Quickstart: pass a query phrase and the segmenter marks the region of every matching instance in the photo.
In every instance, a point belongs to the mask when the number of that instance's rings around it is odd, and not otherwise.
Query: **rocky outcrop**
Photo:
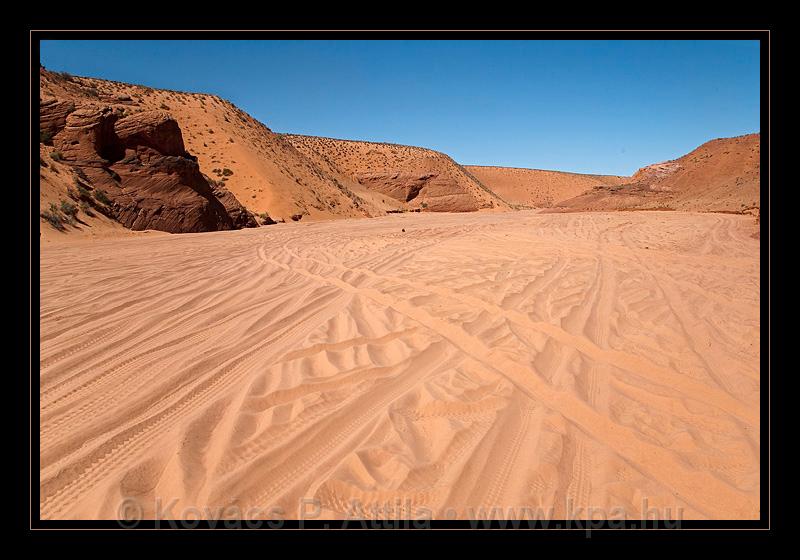
[[[737,137],[716,139],[703,144],[691,152],[677,159],[643,167],[633,175],[628,183],[616,186],[603,186],[557,204],[560,208],[573,211],[598,210],[634,210],[657,209],[707,212],[752,213],[760,208],[760,134],[756,133]]]
[[[455,178],[447,174],[431,172],[374,172],[356,174],[357,180],[371,190],[384,194],[402,202],[410,203],[414,201],[429,211],[442,212],[472,212],[482,208],[491,207],[494,202],[490,199],[486,201],[482,200],[469,191]]]
[[[639,183],[646,184],[652,183],[660,180],[680,170],[682,166],[678,161],[669,161],[650,165],[639,169],[631,178],[630,183],[635,184]]]
[[[128,148],[143,147],[151,148],[161,154],[168,156],[177,156],[197,160],[186,152],[181,132],[177,122],[166,112],[158,110],[137,113],[116,122],[114,128],[116,134],[120,141]]]
[[[109,165],[124,156],[124,149],[115,134],[114,127],[115,121],[120,117],[118,113],[107,107],[100,108],[90,106],[76,109],[67,116],[64,128],[53,137],[53,144],[56,149],[60,159],[75,166],[101,168]]]
[[[86,106],[67,112],[61,123],[66,108],[55,101],[41,108],[42,120],[48,131],[53,130],[53,145],[60,160],[79,169],[88,180],[87,186],[95,191],[95,197],[106,202],[108,213],[125,226],[135,230],[153,229],[175,233],[227,230],[257,225],[253,217],[221,184],[212,186],[200,170],[196,159],[185,150],[181,131],[176,121],[165,111],[146,111],[127,116],[109,107]]]
[[[355,141],[297,135],[283,135],[295,148],[311,158],[337,170],[339,174],[350,177],[372,192],[387,196],[401,203],[408,209],[441,212],[468,212],[491,208],[508,209],[508,204],[445,154],[424,148],[382,143]]]
[[[212,186],[212,191],[215,197],[221,202],[232,221],[235,229],[257,227],[258,223],[254,215],[250,212],[238,201],[234,195],[223,186],[218,183],[210,183]]]
[[[215,95],[165,90],[139,85],[57,73],[40,68],[40,100],[59,100],[72,102],[77,106],[106,106],[119,109],[125,115],[142,115],[148,112],[158,125],[157,112],[165,112],[179,125],[186,151],[196,157],[202,171],[217,180],[223,176],[213,169],[232,171],[223,187],[255,214],[267,213],[277,220],[289,221],[292,214],[305,213],[304,220],[319,220],[340,217],[363,217],[384,215],[387,209],[398,208],[401,203],[370,191],[330,166],[306,156],[279,135],[235,105]],[[160,144],[161,140],[150,135],[160,145],[155,149],[172,153],[172,149]],[[50,193],[39,197],[45,208],[49,207]],[[42,143],[50,147],[49,132],[42,133]],[[59,119],[55,107],[50,109],[53,121]],[[61,108],[61,130],[65,120],[65,108]],[[48,149],[44,159],[50,160]]]
[[[63,129],[66,125],[67,116],[76,109],[74,102],[67,100],[60,100],[54,97],[51,97],[40,100],[40,133],[42,138],[46,139],[48,144],[57,132]]]
[[[392,173],[362,173],[356,175],[357,180],[362,184],[373,190],[404,202],[409,202],[418,196],[423,187],[432,179],[436,177],[436,174],[430,173],[422,173],[394,172]]]

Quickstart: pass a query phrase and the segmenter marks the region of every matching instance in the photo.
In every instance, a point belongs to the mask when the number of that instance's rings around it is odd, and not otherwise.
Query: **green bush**
[[[85,187],[81,184],[77,185],[78,194],[81,199],[90,199],[91,197],[91,192]]]
[[[222,170],[222,174],[225,178],[226,177],[233,175],[234,173],[231,169],[227,168],[225,168]]]
[[[129,155],[124,157],[119,163],[124,164],[133,164],[140,165],[141,163],[137,155],[135,154],[131,154]]]
[[[110,205],[111,201],[103,190],[94,190],[94,198],[99,202],[105,205]]]
[[[89,216],[94,216],[93,212],[92,211],[91,206],[88,202],[84,201],[80,201],[80,207],[81,211],[85,214]]]
[[[61,212],[67,216],[74,217],[78,211],[78,207],[74,204],[68,201],[62,200],[60,203],[60,208]]]
[[[45,211],[41,212],[40,216],[47,221],[50,225],[59,230],[63,230],[64,229],[62,217],[58,214],[51,211]]]
[[[46,145],[52,145],[52,143],[53,133],[49,130],[40,130],[40,143],[42,143]]]
[[[59,151],[55,151],[50,153],[50,157],[55,161],[62,161],[63,159],[63,154]]]
[[[74,204],[68,201],[61,200],[59,209],[64,216],[63,221],[71,225],[75,224],[78,211],[78,207]]]

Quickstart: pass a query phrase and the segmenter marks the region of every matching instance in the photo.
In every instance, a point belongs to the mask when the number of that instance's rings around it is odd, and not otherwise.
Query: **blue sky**
[[[218,94],[236,104],[275,131],[416,145],[444,151],[463,164],[495,165],[628,175],[643,165],[677,157],[710,139],[760,131],[759,50],[758,41],[42,41],[41,62],[48,69],[163,88]]]

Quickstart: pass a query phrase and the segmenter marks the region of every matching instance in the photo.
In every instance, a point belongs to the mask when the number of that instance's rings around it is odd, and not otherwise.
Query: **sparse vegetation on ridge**
[[[106,205],[110,205],[111,201],[103,190],[96,189],[94,192],[94,198],[102,204]]]

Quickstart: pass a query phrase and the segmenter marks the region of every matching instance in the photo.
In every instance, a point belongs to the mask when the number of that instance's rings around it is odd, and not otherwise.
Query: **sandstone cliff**
[[[136,115],[166,113],[181,132],[181,141],[217,194],[216,199],[225,206],[235,199],[250,213],[288,220],[294,215],[301,215],[303,220],[377,216],[399,207],[395,202],[382,199],[365,188],[315,164],[279,135],[228,101],[214,95],[161,90],[143,86],[56,73],[40,69],[42,139],[52,142],[58,130],[65,126],[67,115],[86,107],[97,109],[108,108],[119,115],[120,132],[128,138],[123,120]],[[175,141],[167,126],[161,125],[161,129],[149,131],[150,148],[166,157],[175,157],[175,146],[163,143]],[[187,167],[181,180],[189,180]]]
[[[310,159],[336,169],[341,174],[375,192],[402,203],[408,208],[432,211],[455,212],[474,211],[484,209],[510,209],[509,205],[448,156],[432,150],[412,146],[297,135],[284,135],[289,142]]]
[[[99,104],[77,104],[73,102],[49,98],[40,103],[40,130],[43,143],[52,144],[51,158],[73,168],[76,200],[91,201],[99,211],[133,230],[152,229],[175,233],[224,230],[257,225],[253,217],[218,187],[213,188],[200,171],[196,158],[186,151],[179,125],[168,113],[161,111],[148,111],[127,115],[121,110]]]

